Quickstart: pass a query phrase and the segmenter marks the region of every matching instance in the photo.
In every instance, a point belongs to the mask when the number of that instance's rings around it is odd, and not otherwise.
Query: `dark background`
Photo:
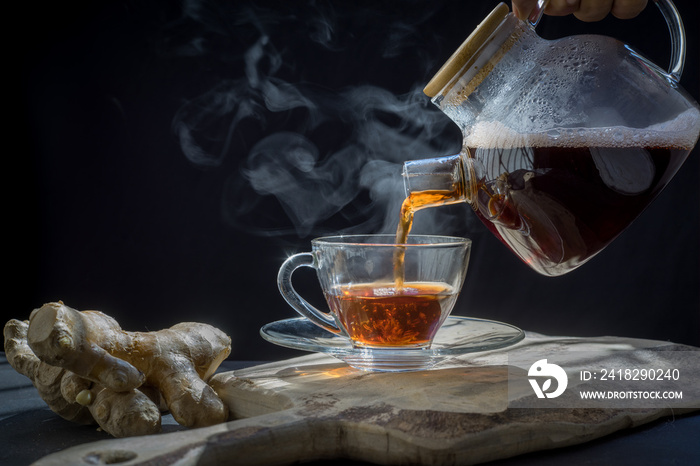
[[[277,269],[288,254],[308,250],[311,238],[332,232],[392,230],[400,200],[401,161],[455,153],[462,141],[458,130],[419,90],[496,3],[479,1],[327,2],[101,1],[14,5],[6,15],[6,69],[9,122],[5,134],[4,230],[9,231],[3,319],[27,319],[32,309],[58,299],[79,310],[98,309],[115,317],[126,330],[157,330],[182,321],[202,321],[218,326],[233,337],[233,359],[267,360],[303,354],[264,342],[257,331],[266,322],[296,316],[279,295],[275,282]],[[583,336],[614,335],[659,339],[700,346],[700,154],[695,150],[674,180],[645,213],[606,250],[582,268],[563,277],[547,278],[533,273],[484,229],[464,204],[417,215],[417,231],[470,236],[475,241],[470,270],[454,314],[496,319],[545,334]],[[590,25],[571,18],[543,18],[537,32],[546,39],[581,33],[600,33],[617,37],[665,68],[670,45],[664,19],[652,4],[634,20],[607,19]],[[697,101],[700,97],[697,2],[676,0],[687,27],[688,53],[682,85]],[[312,271],[295,274],[299,289],[311,296],[317,292]]]

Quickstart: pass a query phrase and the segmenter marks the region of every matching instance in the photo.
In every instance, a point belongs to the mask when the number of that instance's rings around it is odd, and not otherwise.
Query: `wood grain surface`
[[[527,370],[536,360],[548,358],[575,375],[579,370],[638,362],[638,349],[651,350],[652,358],[646,362],[660,366],[678,363],[667,359],[668,354],[699,349],[660,341],[611,337],[586,338],[554,337],[528,333],[525,339],[512,347],[446,360],[430,371],[395,373],[361,372],[327,355],[315,354],[216,375],[210,382],[231,409],[231,421],[216,426],[149,436],[100,441],[71,448],[42,458],[36,465],[90,464],[267,465],[326,459],[350,459],[379,464],[476,464],[537,451],[579,444],[664,417],[695,411],[700,407],[700,388],[684,391],[682,403],[664,407],[599,408],[578,406],[572,396],[560,396],[543,408],[527,381]],[[683,375],[699,381],[700,368],[690,363]],[[567,393],[575,393],[576,378],[570,375]]]

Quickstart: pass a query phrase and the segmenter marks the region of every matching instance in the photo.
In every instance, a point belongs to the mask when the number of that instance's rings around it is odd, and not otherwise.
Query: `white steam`
[[[197,166],[230,170],[222,204],[223,217],[233,226],[256,234],[309,236],[334,232],[393,232],[403,196],[401,165],[405,160],[446,155],[459,151],[461,140],[455,125],[432,105],[422,91],[425,77],[417,73],[431,65],[415,63],[415,82],[399,93],[367,82],[362,71],[370,63],[380,63],[388,57],[417,61],[417,54],[411,39],[416,25],[396,14],[382,29],[386,34],[359,42],[361,15],[371,15],[373,11],[356,11],[355,28],[352,17],[341,16],[328,4],[312,4],[301,13],[293,9],[278,11],[252,5],[225,12],[208,12],[198,3],[191,2],[185,12],[207,34],[196,35],[184,49],[211,55],[212,35],[241,49],[238,56],[223,59],[232,71],[209,90],[183,104],[172,125],[186,157]],[[360,78],[350,82],[328,83],[318,74],[330,79],[347,74]],[[420,214],[424,222],[434,222],[436,214]],[[235,26],[229,34],[221,23],[227,21]],[[431,232],[444,233],[437,225]]]

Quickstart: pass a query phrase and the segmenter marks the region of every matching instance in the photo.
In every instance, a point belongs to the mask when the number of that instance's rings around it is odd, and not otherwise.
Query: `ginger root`
[[[50,408],[65,419],[80,423],[98,423],[102,429],[116,437],[151,434],[161,430],[161,411],[168,409],[177,422],[188,427],[201,427],[227,421],[228,409],[215,392],[206,382],[230,353],[232,340],[217,328],[201,323],[180,323],[168,329],[152,332],[128,332],[123,330],[114,319],[98,311],[77,311],[60,302],[46,304],[31,313],[29,321],[9,320],[4,329],[6,357],[13,368],[29,378]]]

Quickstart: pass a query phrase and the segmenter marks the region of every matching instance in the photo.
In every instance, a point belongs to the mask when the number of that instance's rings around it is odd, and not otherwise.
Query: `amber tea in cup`
[[[403,244],[395,244],[395,235],[349,235],[313,239],[312,252],[296,254],[285,261],[278,274],[278,286],[283,297],[300,314],[326,330],[349,338],[355,347],[378,348],[429,348],[439,328],[451,312],[461,289],[466,274],[472,241],[464,238],[419,235],[407,237]],[[301,297],[292,286],[291,278],[294,271],[303,265],[315,269],[330,312],[322,312]]]

